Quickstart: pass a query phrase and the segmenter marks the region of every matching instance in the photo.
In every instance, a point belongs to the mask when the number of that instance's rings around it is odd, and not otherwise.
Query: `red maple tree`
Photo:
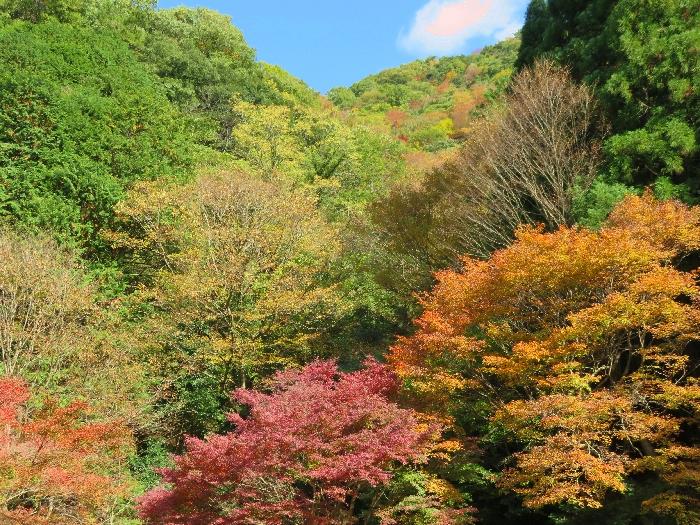
[[[250,407],[250,416],[245,419],[234,413],[229,418],[237,427],[232,433],[212,436],[205,440],[188,438],[186,454],[174,458],[175,468],[162,469],[163,480],[170,486],[157,488],[147,493],[140,503],[140,514],[149,524],[226,525],[260,523],[280,524],[289,519],[300,518],[313,523],[352,523],[355,504],[362,491],[390,481],[392,464],[422,459],[431,435],[430,429],[421,429],[412,411],[401,409],[386,398],[397,389],[397,378],[384,366],[370,359],[364,369],[354,373],[341,373],[333,361],[317,361],[300,370],[281,372],[273,380],[271,394],[241,389],[233,393],[236,400]]]

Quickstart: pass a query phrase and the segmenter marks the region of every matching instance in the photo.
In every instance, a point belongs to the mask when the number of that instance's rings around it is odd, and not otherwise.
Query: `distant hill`
[[[359,118],[387,128],[403,141],[418,149],[426,151],[439,151],[456,145],[469,131],[470,122],[505,89],[513,72],[520,44],[520,37],[514,37],[469,55],[417,60],[370,76],[357,82],[349,87],[338,87],[329,91],[328,97],[337,107]]]

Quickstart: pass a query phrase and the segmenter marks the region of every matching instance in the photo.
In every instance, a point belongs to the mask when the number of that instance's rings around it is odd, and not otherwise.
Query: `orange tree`
[[[126,457],[131,449],[129,434],[124,424],[117,421],[98,422],[92,419],[90,407],[84,402],[76,401],[64,406],[49,398],[39,407],[31,405],[29,388],[22,380],[0,375],[0,523],[31,525],[58,525],[104,523],[113,523],[117,518],[119,501],[127,497],[130,487],[125,472]]]
[[[530,226],[521,228],[513,245],[493,254],[489,260],[465,259],[462,271],[440,271],[434,291],[422,299],[424,310],[413,336],[401,338],[391,350],[390,360],[416,404],[428,413],[450,420],[454,428],[479,435],[502,489],[521,496],[524,506],[534,509],[596,509],[616,493],[624,493],[641,480],[656,487],[637,510],[662,523],[694,523],[699,519],[700,453],[698,434],[700,419],[700,288],[698,284],[698,254],[700,250],[700,209],[686,207],[674,201],[661,202],[648,195],[627,197],[616,209],[600,231],[564,227],[551,234]]]

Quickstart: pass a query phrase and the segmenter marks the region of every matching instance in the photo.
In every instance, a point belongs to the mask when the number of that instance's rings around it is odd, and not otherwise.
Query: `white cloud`
[[[468,40],[477,37],[490,37],[500,40],[513,35],[522,26],[522,14],[529,0],[431,0],[417,12],[411,29],[406,33],[399,34],[399,43],[405,50],[418,55],[441,55],[459,52]]]

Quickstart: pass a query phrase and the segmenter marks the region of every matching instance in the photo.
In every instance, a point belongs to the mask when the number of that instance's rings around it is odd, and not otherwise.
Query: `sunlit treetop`
[[[485,261],[465,259],[462,271],[445,271],[437,274],[438,285],[422,301],[425,311],[416,323],[417,334],[399,339],[389,359],[415,398],[429,412],[459,417],[465,399],[486,404],[491,427],[500,429],[520,452],[510,456],[500,484],[522,495],[526,506],[538,507],[556,502],[596,508],[610,491],[625,491],[625,478],[635,472],[652,471],[666,481],[670,497],[682,502],[678,508],[690,516],[698,494],[683,482],[672,480],[678,468],[697,479],[697,455],[692,452],[693,439],[684,429],[697,423],[700,394],[697,327],[700,323],[700,288],[697,281],[697,258],[700,245],[700,210],[671,201],[661,202],[647,194],[624,199],[599,233],[579,228],[563,228],[551,234],[529,226],[518,231],[516,242]],[[649,511],[665,512],[662,496],[649,503]]]

